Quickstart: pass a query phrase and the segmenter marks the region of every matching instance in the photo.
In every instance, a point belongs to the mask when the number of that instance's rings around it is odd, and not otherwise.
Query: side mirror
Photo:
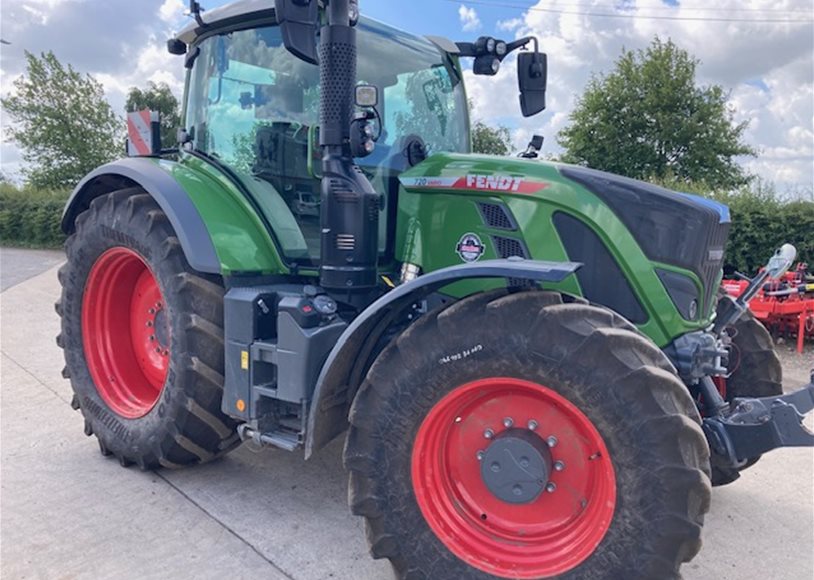
[[[796,248],[790,244],[783,244],[775,253],[769,261],[766,267],[769,278],[777,279],[787,272],[792,265],[796,257],[797,253]]]
[[[547,54],[536,52],[523,52],[519,54],[517,63],[518,85],[520,93],[520,99],[521,111],[524,117],[530,117],[545,109],[545,95],[547,83]]]
[[[175,55],[182,55],[186,54],[187,50],[187,46],[184,42],[177,38],[171,38],[167,40],[167,49],[170,54]]]
[[[276,17],[281,30],[284,44],[287,50],[303,61],[313,64],[318,64],[316,37],[318,21],[318,2],[314,0],[276,0],[275,5]]]

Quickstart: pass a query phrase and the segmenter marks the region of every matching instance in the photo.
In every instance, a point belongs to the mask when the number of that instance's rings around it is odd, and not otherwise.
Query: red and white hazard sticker
[[[146,110],[141,111],[127,113],[128,148],[128,155],[133,156],[146,156],[153,155],[158,146],[158,143],[154,149],[152,123],[159,122],[159,113]]]

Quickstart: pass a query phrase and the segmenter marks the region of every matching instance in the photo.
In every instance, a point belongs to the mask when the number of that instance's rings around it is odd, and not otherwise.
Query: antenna
[[[189,7],[186,14],[194,17],[197,23],[201,27],[205,27],[206,25],[202,18],[201,13],[205,10],[201,8],[200,3],[196,0],[190,0]]]

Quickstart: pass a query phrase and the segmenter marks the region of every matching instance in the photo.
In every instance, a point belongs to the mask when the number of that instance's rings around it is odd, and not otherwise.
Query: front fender
[[[372,363],[371,356],[379,339],[385,331],[407,308],[448,284],[464,279],[479,278],[516,278],[555,283],[560,282],[579,268],[583,264],[572,262],[549,262],[509,258],[463,264],[436,270],[397,287],[380,298],[363,311],[345,330],[330,353],[318,378],[309,412],[305,449],[306,460],[347,428],[349,409],[358,388]]]

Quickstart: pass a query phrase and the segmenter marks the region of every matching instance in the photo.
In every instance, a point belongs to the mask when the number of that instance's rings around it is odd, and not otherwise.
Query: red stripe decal
[[[458,179],[451,185],[451,189],[485,191],[496,191],[512,193],[522,193],[526,194],[536,192],[546,188],[550,185],[549,183],[529,180],[522,177],[505,175],[491,175],[469,174]]]

